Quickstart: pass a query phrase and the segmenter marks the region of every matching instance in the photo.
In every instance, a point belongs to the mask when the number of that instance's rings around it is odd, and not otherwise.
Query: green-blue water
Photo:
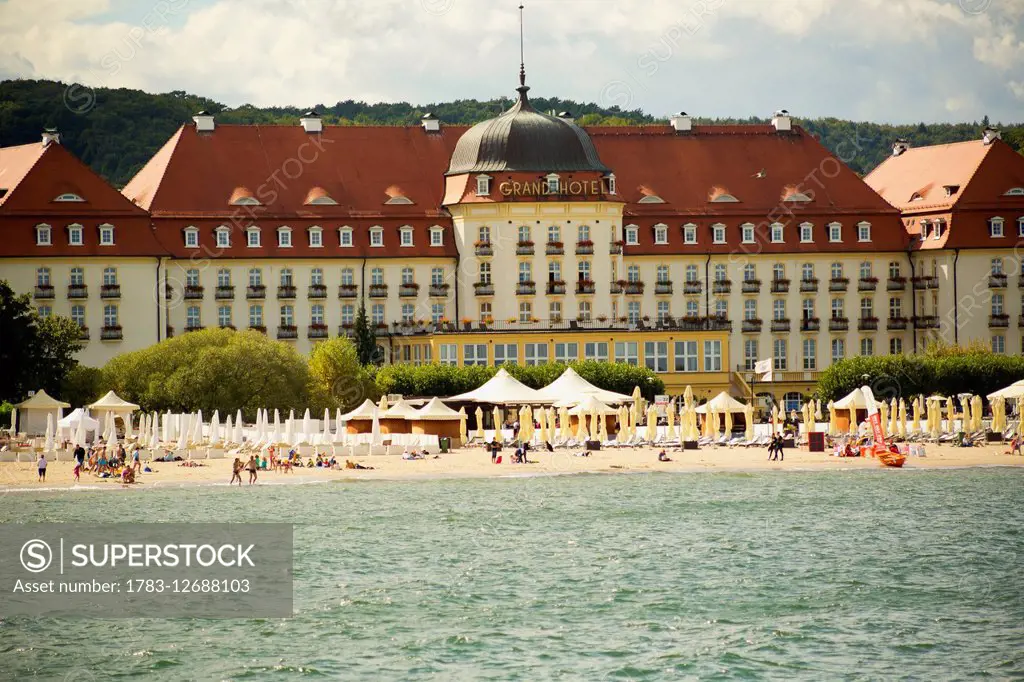
[[[291,519],[297,524],[295,559],[296,616],[278,621],[42,620],[13,619],[0,622],[0,677],[15,679],[143,679],[568,679],[1003,679],[1024,677],[1024,470],[978,470],[654,475],[267,486],[254,489],[204,488],[94,493],[10,494],[0,498],[0,521],[234,521]]]

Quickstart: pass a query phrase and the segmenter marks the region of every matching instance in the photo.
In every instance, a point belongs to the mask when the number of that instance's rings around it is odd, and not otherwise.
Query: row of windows
[[[533,232],[530,225],[522,225],[517,228],[517,239],[520,244],[533,243]],[[563,243],[562,228],[557,225],[550,225],[546,230],[547,243]],[[592,241],[591,227],[585,224],[577,226],[576,231],[577,243],[586,243]],[[491,227],[486,225],[478,227],[478,243],[483,244],[489,244],[492,240],[492,232]]]
[[[524,343],[522,361],[526,365],[547,364],[552,358],[557,364],[580,360],[610,361],[638,366],[641,360],[640,351],[642,347],[644,365],[653,371],[662,373],[669,372],[670,358],[674,372],[723,372],[722,342],[718,340],[704,340],[703,345],[703,366],[699,365],[698,341],[650,341],[641,343],[634,341],[556,342]],[[487,343],[464,343],[462,347],[462,365],[467,366],[486,366],[490,364],[497,366],[505,363],[518,364],[520,360],[519,343],[495,343],[490,358]],[[455,366],[459,364],[458,343],[443,343],[438,346],[440,364]],[[548,355],[553,345],[553,356]]]
[[[119,327],[119,307],[115,304],[108,304],[103,306],[103,323],[104,327]],[[75,322],[78,326],[84,328],[87,326],[86,321],[86,307],[83,305],[72,305],[70,311],[70,319]],[[45,318],[49,317],[53,314],[51,306],[43,305],[37,308],[37,312],[41,318]]]
[[[249,304],[248,309],[248,326],[264,327],[266,307],[262,304]],[[186,327],[194,328],[203,326],[202,308],[196,304],[185,307]],[[229,304],[217,305],[217,324],[222,327],[234,326],[233,306]],[[295,306],[288,304],[280,305],[278,318],[280,326],[292,326],[296,325]],[[368,309],[369,323],[376,325],[387,324],[384,304],[374,303]],[[309,325],[325,325],[325,305],[313,303],[310,307]],[[353,325],[357,310],[355,305],[347,304],[341,306],[341,325]],[[446,305],[434,302],[431,306],[431,321],[437,323],[446,320]],[[402,304],[401,309],[401,321],[407,323],[415,322],[416,307],[411,304]]]
[[[817,339],[807,337],[799,342],[802,353],[799,366],[793,369],[815,372],[818,368],[818,350]],[[771,340],[773,371],[789,371],[789,343],[787,339],[779,338]],[[747,371],[753,371],[755,365],[761,358],[759,340],[749,339],[743,343],[744,367]],[[838,338],[830,340],[832,364],[847,357],[847,345],[845,339]],[[859,351],[861,356],[871,356],[875,354],[875,339],[868,337],[860,338]],[[889,338],[888,350],[890,354],[898,355],[903,353],[903,339],[899,337]]]
[[[247,273],[248,286],[260,286],[264,284],[263,272],[262,268],[250,268]],[[217,287],[228,287],[233,285],[231,270],[226,268],[222,268],[217,270]],[[430,283],[433,287],[445,284],[446,272],[443,267],[435,267],[431,269]],[[295,281],[293,270],[289,268],[281,268],[279,272],[279,286],[295,286]],[[325,284],[325,274],[323,268],[311,268],[309,284],[313,286],[320,286]],[[200,270],[192,268],[185,271],[185,285],[192,287],[200,286]],[[384,285],[384,268],[375,267],[370,270],[370,285]],[[355,270],[351,268],[342,268],[341,273],[341,284],[345,286],[351,286],[355,284]],[[400,272],[401,284],[415,284],[414,270],[410,267],[403,267]]]
[[[73,223],[66,226],[67,246],[82,246],[85,242],[85,229],[83,225],[77,223]],[[53,246],[54,230],[50,224],[40,224],[35,226],[36,246]],[[110,224],[102,224],[97,227],[99,246],[115,246],[115,227]]]
[[[215,245],[218,249],[231,247],[231,228],[223,225],[214,229]],[[294,246],[293,229],[283,225],[276,230],[278,248],[290,248]],[[316,226],[307,228],[307,245],[312,248],[320,248],[324,247],[323,228]],[[250,226],[245,229],[246,246],[252,248],[262,247],[262,230],[257,226]],[[190,226],[183,230],[184,244],[186,248],[200,248],[199,228]],[[400,247],[414,247],[414,228],[409,225],[398,228]],[[384,227],[374,226],[368,229],[370,247],[384,247]],[[444,246],[444,227],[434,226],[429,229],[429,246]],[[344,226],[338,229],[340,247],[350,247],[354,245],[352,227]]]
[[[828,242],[843,243],[843,225],[837,221],[826,224],[826,234]],[[721,222],[709,226],[713,244],[727,244],[727,226]],[[740,242],[746,244],[754,244],[756,237],[756,226],[752,222],[739,225]],[[785,224],[775,222],[769,225],[768,236],[771,243],[785,243]],[[692,222],[682,225],[683,244],[698,244],[698,226]],[[814,243],[814,223],[805,222],[798,225],[799,243]],[[654,244],[669,244],[669,226],[665,224],[655,224],[653,228]],[[855,225],[857,241],[864,243],[871,242],[871,223],[863,221]],[[639,244],[639,225],[626,225],[624,229],[624,238],[626,245]]]
[[[1001,238],[1005,236],[1005,221],[1003,217],[993,217],[988,220],[988,224],[989,234],[991,238]],[[1017,237],[1024,237],[1024,216],[1017,217]],[[944,221],[935,221],[936,227],[932,234],[934,239],[939,239],[941,236],[941,230],[944,225]],[[921,236],[922,241],[927,238],[927,221],[922,220]]]

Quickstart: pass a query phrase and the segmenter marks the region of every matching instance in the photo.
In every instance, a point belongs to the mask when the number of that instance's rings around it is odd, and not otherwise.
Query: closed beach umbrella
[[[123,421],[125,429],[125,435],[124,433],[125,441],[133,437],[133,432],[132,415],[129,413],[124,416]]]
[[[889,415],[890,411],[889,404],[883,400],[880,403],[879,411],[880,415],[880,421],[883,432],[886,435],[893,435],[889,422]]]
[[[459,410],[460,420],[460,438],[463,444],[468,441],[467,420],[468,416],[465,410],[465,406],[461,406]]]
[[[636,408],[636,417],[643,411],[643,401],[641,392],[639,386],[635,386],[632,392],[632,396],[633,402]]]
[[[381,412],[380,408],[374,409],[371,425],[371,445],[378,446],[383,443],[379,417]],[[386,399],[382,396],[382,402],[386,403]]]
[[[279,410],[275,408],[272,429],[270,433],[270,443],[274,445],[281,445],[281,427]]]
[[[666,439],[670,440],[674,440],[676,436],[675,430],[676,414],[676,407],[674,401],[669,401],[666,411],[667,422]]]
[[[539,425],[538,431],[539,435],[539,442],[546,442],[549,440],[548,435],[546,411],[542,408],[538,410],[537,417]]]
[[[582,442],[589,440],[589,435],[586,424],[586,417],[585,413],[581,412],[578,418],[578,423],[575,437],[577,441]]]
[[[607,430],[607,415],[601,414],[598,419],[598,428],[597,432],[598,440],[603,443],[609,440],[609,436]]]
[[[501,409],[497,406],[494,406],[492,412],[492,420],[493,426],[496,431],[501,429],[504,421]]]
[[[754,436],[753,413],[753,407],[752,403],[748,403],[744,406],[745,426],[746,426],[745,433],[745,439],[749,441],[753,440]]]
[[[933,423],[931,429],[931,434],[933,438],[937,439],[941,436],[942,428],[941,401],[937,399],[932,399],[932,408],[931,412],[934,412]]]
[[[234,440],[234,424],[232,416],[229,414],[226,421],[224,429],[224,434],[223,438],[226,443],[238,442]]]
[[[980,431],[983,427],[983,402],[980,395],[975,395],[973,399],[972,413],[974,420],[972,431]]]
[[[163,420],[161,438],[162,442],[167,443],[172,439],[172,435],[170,433],[172,420],[170,410],[163,416]]]
[[[733,419],[731,410],[726,409],[724,413],[724,424],[725,432],[726,436],[730,436],[732,431],[733,425]]]
[[[859,422],[857,416],[857,412],[855,407],[851,406],[850,411],[851,418],[850,419],[850,429],[849,433],[852,435],[856,435],[858,432]]]
[[[284,436],[284,443],[290,446],[294,445],[295,437],[294,410],[290,411],[285,423]]]
[[[1024,437],[1024,395],[1017,398],[1017,412],[1018,420],[1017,433],[1018,437]]]
[[[911,433],[919,433],[921,430],[921,399],[919,395],[914,400],[912,404],[912,422],[910,430]]]
[[[827,406],[829,413],[829,419],[828,432],[830,436],[834,436],[838,435],[837,414],[834,405],[834,401],[830,401]]]
[[[312,430],[312,424],[310,412],[307,407],[303,414],[302,425],[302,433],[298,437],[299,442],[308,444],[312,444],[313,439]]]
[[[475,437],[482,439],[484,438],[483,411],[481,407],[478,406],[475,411],[475,416],[477,427],[475,434]],[[501,440],[501,434],[496,430],[500,427],[496,424],[495,426],[496,432],[494,437]]]
[[[823,420],[822,404],[820,398],[816,402],[816,406],[815,417],[817,421]]]
[[[898,415],[899,409],[897,401],[894,396],[890,401],[889,407],[890,409],[890,422],[888,431],[889,435],[894,436],[898,434]]]
[[[208,440],[210,445],[218,445],[221,439],[219,413],[216,409],[211,418]]]
[[[649,442],[654,442],[657,438],[657,411],[656,407],[652,406],[647,411],[646,418],[647,422],[646,426],[647,428],[646,437]]]
[[[9,429],[12,434],[16,434],[17,414],[18,411],[17,408],[13,408],[10,414],[10,422]]]
[[[972,422],[970,396],[968,395],[960,395],[959,399],[961,406],[962,413],[961,424],[961,430],[966,431],[970,431]]]
[[[176,425],[176,430],[178,433],[178,437],[176,445],[176,449],[183,450],[187,448],[187,440],[189,433],[190,422],[182,423],[183,418],[186,415],[178,415],[178,421]]]
[[[907,410],[905,400],[901,398],[898,405],[899,413],[897,428],[898,435],[902,438],[906,438],[907,428],[906,422],[907,420]]]
[[[325,408],[324,413],[321,436],[322,445],[328,445],[332,442],[333,438],[330,426],[330,410]]]
[[[243,434],[243,422],[240,411],[236,413],[236,418],[234,426],[234,431],[232,440],[236,443],[240,444],[244,441]],[[261,428],[265,429],[265,419],[261,424]]]
[[[559,410],[558,414],[559,430],[559,436],[560,440],[569,440],[572,436],[569,416],[567,407],[563,406]]]
[[[383,412],[387,410],[389,406],[386,393],[381,396],[378,406],[379,411]]]
[[[47,412],[47,422],[45,436],[44,451],[49,452],[53,450],[54,446],[54,421],[52,412]]]

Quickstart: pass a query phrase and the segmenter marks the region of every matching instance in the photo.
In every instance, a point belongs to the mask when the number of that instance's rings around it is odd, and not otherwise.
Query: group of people
[[[528,453],[530,449],[530,443],[517,441],[515,450],[513,451],[511,463],[518,464],[530,464],[535,462],[528,459]],[[500,453],[502,449],[502,445],[495,437],[491,442],[484,445],[485,449],[490,452],[492,464],[500,464],[502,460]],[[554,451],[550,444],[546,443],[548,451]]]
[[[784,439],[782,435],[776,434],[772,438],[768,446],[768,461],[784,461],[784,454],[783,450],[784,446]]]
[[[89,472],[101,478],[111,478],[120,477],[123,484],[136,483],[136,475],[142,472],[141,451],[138,445],[134,446],[130,458],[122,444],[108,456],[106,446],[98,445],[93,448],[90,456],[83,445],[78,445],[73,452],[74,462],[73,475],[75,483],[80,482],[82,472]],[[44,453],[40,453],[37,462],[38,482],[45,482],[48,463]]]

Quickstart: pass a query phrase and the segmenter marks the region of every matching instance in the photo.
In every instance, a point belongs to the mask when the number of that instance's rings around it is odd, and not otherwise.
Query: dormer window
[[[751,223],[746,223],[741,225],[741,241],[745,244],[751,244],[755,242],[755,226]]]
[[[304,203],[307,205],[337,205],[337,203],[322,187],[313,187],[308,194]]]
[[[624,229],[625,244],[630,245],[634,245],[638,244],[638,226],[634,225],[627,225]]]
[[[346,226],[339,228],[339,243],[341,247],[353,247],[353,228]]]
[[[923,196],[918,192],[914,192],[911,196],[910,198],[910,202],[918,202],[923,200]]]
[[[920,225],[920,239],[923,243],[928,237],[930,224],[928,220],[921,220]]]
[[[666,203],[661,197],[655,194],[647,194],[641,198],[637,203],[643,204]]]
[[[286,225],[278,228],[277,232],[278,240],[278,246],[282,248],[292,248],[292,229]]]
[[[219,248],[226,248],[230,247],[230,228],[224,226],[220,226],[214,230],[215,235],[216,245]]]
[[[1004,235],[1004,221],[1002,217],[993,217],[988,221],[989,225],[990,238],[1002,238]]]
[[[726,192],[713,192],[709,202],[714,203],[737,203],[740,201],[735,196]]]
[[[437,247],[443,246],[444,229],[440,226],[434,226],[430,228],[430,246]]]
[[[247,239],[247,246],[250,248],[259,248],[261,245],[261,233],[260,228],[253,226],[246,229]]]
[[[36,244],[39,246],[48,246],[52,245],[52,229],[50,225],[46,224],[41,224],[36,226],[35,230],[36,236]]]
[[[784,243],[784,236],[783,225],[780,223],[772,223],[770,228],[771,242],[774,243]]]
[[[383,247],[383,228],[379,226],[375,226],[370,228],[369,232],[370,244],[371,247]]]
[[[937,240],[941,238],[944,232],[945,224],[944,220],[940,219],[935,222],[935,227],[933,235],[933,240]]]
[[[491,192],[491,176],[485,175],[477,175],[476,178],[477,185],[476,186],[476,196],[488,196]]]
[[[834,243],[838,243],[842,242],[842,228],[841,224],[837,222],[829,223],[829,241]]]
[[[109,224],[101,224],[99,227],[99,244],[102,246],[110,246],[114,245],[114,226]]]
[[[712,224],[712,235],[714,244],[726,244],[726,226],[721,223]]]
[[[184,244],[186,248],[199,248],[199,230],[192,226],[191,226],[184,229]]]
[[[317,226],[311,226],[308,231],[309,246],[312,248],[321,248],[323,245],[323,232],[321,227]]]
[[[1018,237],[1024,237],[1024,217],[1019,217],[1017,221],[1018,227]]]
[[[654,227],[654,238],[655,244],[668,244],[668,226],[664,224],[656,224]]]
[[[605,178],[606,182],[607,192],[610,194],[617,194],[617,184],[616,177],[614,174],[610,174]]]
[[[79,246],[83,245],[83,236],[84,230],[82,225],[78,224],[72,224],[68,226],[68,244],[74,246]]]
[[[857,227],[858,241],[862,243],[871,242],[871,226],[869,222],[861,221]]]
[[[800,224],[800,239],[801,243],[813,243],[813,224],[806,222]]]
[[[684,244],[697,244],[697,226],[692,223],[686,223],[683,227]]]
[[[389,198],[385,202],[386,205],[410,205],[414,203],[412,200],[405,196],[400,188],[396,186],[391,186],[387,188],[386,193]]]
[[[1004,196],[1024,196],[1024,187],[1015,187],[1008,190],[1004,193]]]
[[[557,174],[550,174],[546,176],[546,192],[549,194],[555,194],[559,193],[560,185],[560,176]]]
[[[79,195],[74,193],[64,193],[59,195],[52,200],[55,202],[85,202],[85,199]]]
[[[792,192],[786,195],[783,200],[789,202],[805,203],[811,201],[811,197],[805,193],[796,191],[792,191]]]
[[[944,185],[943,187],[945,192],[945,196],[948,198],[953,196],[959,192],[960,186],[958,185]]]
[[[256,206],[261,205],[259,201],[255,197],[249,196],[240,196],[233,200],[232,203],[233,205],[242,206]]]
[[[404,226],[400,228],[400,245],[403,247],[411,247],[414,245],[413,232],[413,228],[409,226]]]

